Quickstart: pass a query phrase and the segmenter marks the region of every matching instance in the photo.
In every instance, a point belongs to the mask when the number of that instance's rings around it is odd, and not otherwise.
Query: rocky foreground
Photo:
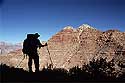
[[[74,27],[68,26],[66,27],[54,35],[47,41],[48,43],[48,47],[50,54],[50,56],[48,52],[47,47],[44,47],[40,49],[38,49],[40,58],[40,69],[47,66],[47,65],[51,64],[50,58],[52,59],[53,67],[56,68],[62,68],[67,69],[71,68],[75,66],[79,66],[80,67],[84,64],[86,64],[90,62],[88,61],[102,57],[107,59],[108,60],[114,59],[114,60],[116,64],[116,68],[118,68],[118,65],[119,63],[125,65],[125,32],[121,32],[118,30],[108,30],[103,32],[96,29],[86,24],[84,24],[82,25],[76,29],[72,28]],[[19,49],[19,50],[8,53],[7,56],[0,56],[0,59],[1,63],[4,63],[8,65],[17,67],[17,66],[23,58],[23,55],[21,49]],[[27,70],[27,60],[29,59],[26,59],[18,66]],[[44,45],[44,42],[43,43]]]

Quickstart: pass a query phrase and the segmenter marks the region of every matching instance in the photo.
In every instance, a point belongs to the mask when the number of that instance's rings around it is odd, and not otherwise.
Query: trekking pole
[[[49,54],[49,58],[51,62],[52,66],[53,64],[52,60],[50,56],[50,52],[48,48],[48,44],[47,46],[47,50]]]
[[[25,53],[23,58],[17,66],[18,68],[22,62],[25,58]]]

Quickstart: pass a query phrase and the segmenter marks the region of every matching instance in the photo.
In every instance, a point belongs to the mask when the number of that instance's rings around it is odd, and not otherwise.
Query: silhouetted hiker
[[[41,48],[42,47],[47,46],[47,43],[44,45],[41,44],[39,39],[37,38],[41,36],[37,33],[34,34],[27,34],[27,38],[24,40],[23,45],[23,53],[28,55],[29,57],[28,65],[29,69],[29,72],[32,72],[32,60],[34,60],[35,68],[35,72],[38,72],[39,70],[39,57],[37,52],[37,48]]]

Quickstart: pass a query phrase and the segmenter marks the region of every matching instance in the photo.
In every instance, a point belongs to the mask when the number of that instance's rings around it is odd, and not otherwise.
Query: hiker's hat
[[[33,34],[37,37],[41,36],[37,33]]]

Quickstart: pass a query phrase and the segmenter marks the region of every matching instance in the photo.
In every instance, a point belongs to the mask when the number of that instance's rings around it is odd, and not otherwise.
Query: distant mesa
[[[21,49],[22,49],[22,44],[21,43],[15,44],[13,44],[1,41],[0,44],[0,55],[6,55],[10,52],[15,51]]]

